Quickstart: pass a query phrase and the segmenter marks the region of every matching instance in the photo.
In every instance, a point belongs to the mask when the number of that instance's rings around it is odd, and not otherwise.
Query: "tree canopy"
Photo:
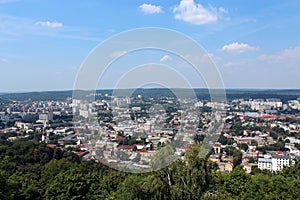
[[[300,195],[300,165],[298,161],[294,166],[284,168],[283,171],[276,174],[268,173],[258,170],[252,175],[246,174],[241,165],[239,165],[240,151],[231,149],[227,149],[227,153],[233,156],[237,163],[235,169],[230,173],[222,173],[217,171],[214,164],[208,160],[206,153],[199,144],[192,145],[190,149],[186,152],[183,159],[177,159],[168,166],[153,172],[138,174],[133,174],[116,171],[93,161],[83,161],[73,153],[47,147],[45,144],[36,142],[33,138],[33,140],[22,140],[11,142],[0,140],[0,199],[175,199],[287,199],[297,199]],[[157,157],[155,165],[161,164],[159,158],[166,155],[171,149],[166,146]]]

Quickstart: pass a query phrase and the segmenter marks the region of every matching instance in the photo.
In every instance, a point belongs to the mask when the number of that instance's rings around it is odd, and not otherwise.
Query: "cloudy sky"
[[[31,0],[0,0],[0,61],[1,77],[0,92],[15,91],[58,90],[72,89],[76,76],[81,65],[95,47],[105,40],[116,34],[136,28],[151,27],[161,27],[181,32],[194,40],[203,47],[215,64],[221,75],[226,88],[300,88],[300,5],[299,1],[291,0],[280,1],[276,0],[261,1],[219,0],[202,1],[185,0],[167,1],[113,0],[107,1],[93,0],[85,1],[75,0],[53,1]],[[155,63],[167,65],[179,69],[190,82],[193,87],[205,87],[204,82],[193,77],[187,66],[175,56],[165,52],[142,52],[126,57],[122,51],[113,53],[113,57],[124,56],[120,61],[115,63],[107,73],[107,77],[102,83],[102,88],[113,88],[114,81],[109,82],[110,79],[116,79],[132,66],[138,64]]]

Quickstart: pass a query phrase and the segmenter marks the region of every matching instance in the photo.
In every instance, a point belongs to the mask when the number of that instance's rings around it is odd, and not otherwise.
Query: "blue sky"
[[[13,91],[62,90],[72,89],[76,75],[83,61],[100,42],[114,35],[127,30],[146,27],[160,27],[179,31],[197,41],[210,55],[220,72],[226,88],[300,88],[300,5],[299,1],[291,0],[280,1],[276,0],[261,1],[219,0],[202,1],[198,0],[156,1],[112,0],[108,1],[94,0],[84,1],[76,0],[52,1],[36,0],[0,0],[0,46],[1,92]],[[177,67],[183,63],[169,54],[144,52],[151,56],[151,62],[163,63]],[[117,80],[118,74],[123,73],[125,64],[129,69],[134,59],[139,59],[139,63],[148,62],[145,56],[140,55],[124,63],[115,64],[109,75],[108,81],[115,73]],[[190,72],[185,74],[191,81],[193,87],[204,87],[202,81],[197,82]],[[107,88],[113,87],[113,82],[106,81],[102,87]]]

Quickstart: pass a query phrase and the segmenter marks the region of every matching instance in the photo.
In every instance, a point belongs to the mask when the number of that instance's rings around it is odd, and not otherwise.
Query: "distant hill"
[[[35,101],[52,100],[64,100],[69,97],[72,97],[72,91],[44,91],[42,92],[34,92],[16,93],[8,93],[0,95],[0,99],[1,98],[14,101],[23,101],[28,100],[30,99]]]
[[[300,90],[294,89],[279,89],[281,90],[269,89],[226,89],[227,100],[242,98],[248,99],[251,98],[255,99],[258,98],[266,99],[264,98],[277,98],[281,99],[285,102],[288,100],[293,99],[300,98]],[[1,94],[0,97],[5,100],[21,101],[30,100],[40,101],[45,100],[64,100],[68,98],[72,97],[73,91],[70,90],[66,91],[52,91],[36,92],[14,93],[9,93]],[[141,95],[145,97],[152,97],[156,98],[163,97],[172,97],[175,95],[171,92],[174,91],[181,96],[186,96],[188,97],[191,93],[191,89],[173,89],[171,90],[166,88],[151,88],[147,89],[139,88],[133,92],[132,96]],[[197,88],[193,90],[199,99],[204,99],[209,100],[210,98],[208,89],[201,88]],[[117,91],[108,90],[97,90],[97,93],[104,95],[106,94],[111,95]],[[132,90],[118,90],[116,94],[127,95]],[[91,93],[84,91],[76,91],[80,94],[86,94]]]

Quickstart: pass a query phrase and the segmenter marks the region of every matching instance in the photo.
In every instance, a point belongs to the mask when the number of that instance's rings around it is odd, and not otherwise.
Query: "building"
[[[280,171],[286,166],[290,166],[292,160],[291,159],[289,156],[281,155],[276,155],[272,156],[272,171]]]
[[[298,100],[289,100],[288,103],[288,105],[290,108],[300,110],[300,101]]]
[[[219,162],[217,163],[219,171],[221,172],[225,172],[230,173],[233,169],[233,164],[230,162]]]
[[[246,173],[250,174],[252,171],[253,167],[257,166],[257,164],[251,163],[244,163],[243,165],[243,169],[244,169]]]
[[[85,118],[88,118],[89,116],[89,111],[88,110],[84,110],[80,109],[79,111],[79,115]]]
[[[221,152],[221,144],[219,143],[215,143],[213,146],[214,153],[216,154],[220,154]]]
[[[249,100],[249,103],[251,107],[251,109],[256,110],[269,110],[273,109],[282,108],[282,104],[283,105],[281,100],[279,99],[271,98],[273,99],[267,99],[265,100],[261,99],[257,99]]]
[[[272,159],[270,158],[258,158],[258,168],[262,170],[266,170],[265,169],[269,171],[272,171]]]
[[[281,155],[264,155],[266,156],[262,158],[258,158],[258,168],[262,170],[266,169],[270,171],[281,171],[285,166],[289,166],[294,164],[295,162],[292,158],[291,156],[286,156],[288,155],[279,154]]]
[[[0,120],[5,121],[7,118],[6,114],[4,113],[6,112],[0,112]]]
[[[53,119],[53,113],[51,112],[47,112],[49,113],[40,113],[39,116],[39,120],[44,121],[52,121]]]

